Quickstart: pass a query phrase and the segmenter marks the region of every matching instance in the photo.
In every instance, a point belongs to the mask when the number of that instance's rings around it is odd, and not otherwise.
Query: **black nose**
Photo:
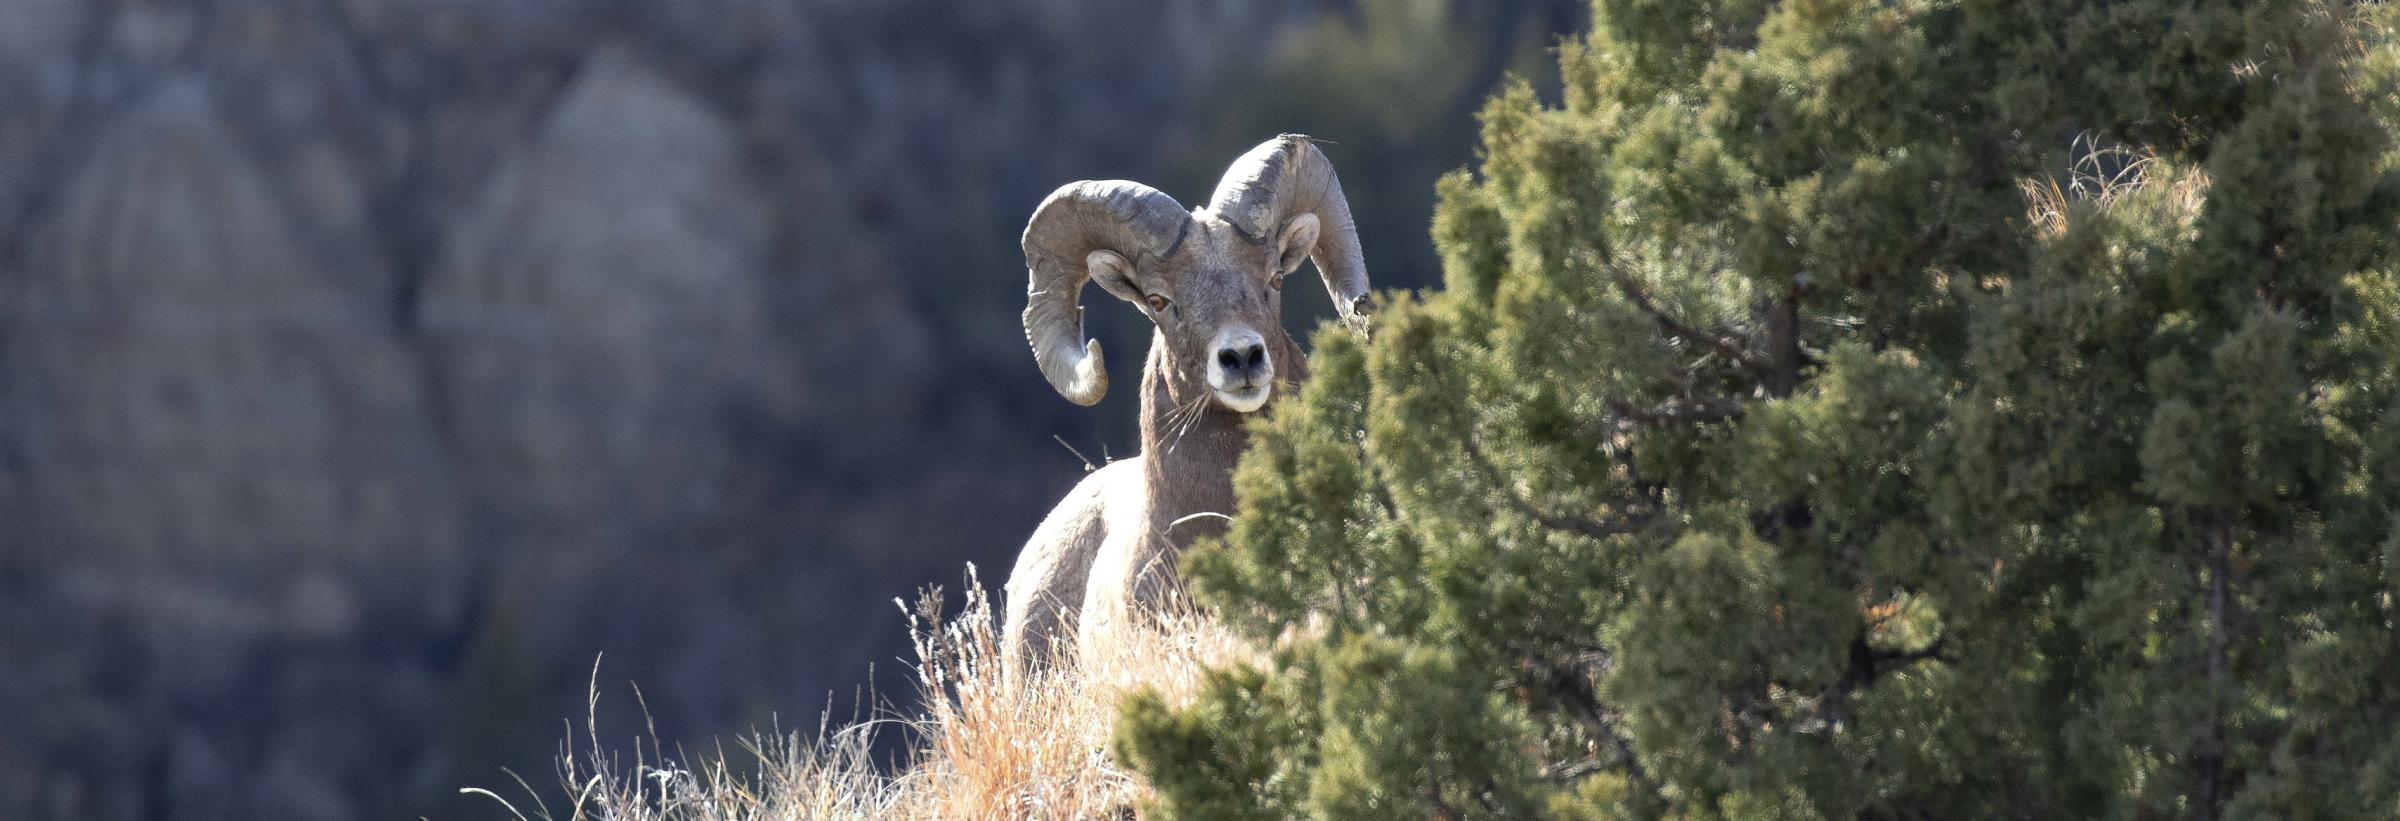
[[[1217,358],[1218,363],[1226,369],[1236,371],[1254,370],[1262,366],[1265,360],[1264,344],[1254,343],[1243,349],[1227,348],[1220,349]]]

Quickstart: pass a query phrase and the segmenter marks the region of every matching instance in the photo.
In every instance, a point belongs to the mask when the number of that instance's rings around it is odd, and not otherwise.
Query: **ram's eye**
[[[1169,301],[1163,296],[1155,294],[1151,294],[1146,297],[1146,301],[1148,305],[1153,312],[1164,311]]]
[[[1279,274],[1271,277],[1269,283],[1271,288],[1279,291],[1283,286],[1284,276]]]

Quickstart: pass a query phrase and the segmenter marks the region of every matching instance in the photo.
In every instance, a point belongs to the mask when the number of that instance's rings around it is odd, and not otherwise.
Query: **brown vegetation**
[[[520,785],[535,806],[516,806],[506,795],[469,789],[504,804],[521,819],[552,821],[728,821],[738,819],[900,818],[906,819],[1125,818],[1146,790],[1137,775],[1116,765],[1108,751],[1119,695],[1148,687],[1177,705],[1188,701],[1207,667],[1252,662],[1256,652],[1203,615],[1174,615],[1095,656],[1073,657],[1075,642],[1057,644],[1060,657],[1039,672],[1011,675],[1000,659],[998,614],[988,593],[970,567],[965,609],[945,619],[938,590],[926,594],[909,614],[921,708],[918,713],[752,738],[735,751],[672,755],[653,737],[628,760],[598,741],[598,727],[586,724],[586,748],[562,754],[559,776],[571,803],[549,807],[531,785]],[[897,767],[879,768],[873,749],[879,733],[906,733],[909,750]]]

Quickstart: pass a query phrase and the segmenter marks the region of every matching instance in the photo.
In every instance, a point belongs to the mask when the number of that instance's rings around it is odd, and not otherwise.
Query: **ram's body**
[[[1168,197],[1132,182],[1079,183],[1061,188],[1036,213],[1025,239],[1029,271],[1028,337],[1046,376],[1069,400],[1091,405],[1107,389],[1098,346],[1082,339],[1078,295],[1087,276],[1125,300],[1143,305],[1156,327],[1142,377],[1140,455],[1091,472],[1048,516],[1026,544],[1008,580],[1003,650],[1011,665],[1022,668],[1064,655],[1056,641],[1072,633],[1087,648],[1176,600],[1176,555],[1197,540],[1221,534],[1233,506],[1230,472],[1247,443],[1242,420],[1305,377],[1305,359],[1281,325],[1279,295],[1282,278],[1313,258],[1343,318],[1357,322],[1368,283],[1352,223],[1329,164],[1307,138],[1288,135],[1263,145],[1233,164],[1208,207],[1187,214]]]
[[[1011,573],[1006,592],[1009,655],[1021,659],[1043,659],[1051,652],[1050,637],[1072,633],[1086,642],[1108,641],[1110,633],[1137,615],[1172,606],[1176,585],[1174,556],[1197,540],[1221,535],[1233,504],[1230,471],[1248,444],[1239,413],[1209,404],[1195,408],[1172,395],[1157,366],[1167,358],[1162,339],[1154,336],[1144,383],[1141,423],[1143,449],[1139,456],[1110,463],[1088,474],[1049,514],[1028,541]],[[1300,364],[1299,354],[1286,341],[1288,356],[1281,361]],[[1295,385],[1304,375],[1295,372],[1284,384]],[[1179,406],[1192,416],[1168,417]]]

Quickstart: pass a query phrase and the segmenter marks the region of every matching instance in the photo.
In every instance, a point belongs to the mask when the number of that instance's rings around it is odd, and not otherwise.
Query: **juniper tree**
[[[2400,425],[2400,295],[2387,15],[2334,2],[1923,0],[1598,0],[1589,36],[1561,47],[1562,101],[1548,106],[1521,84],[1487,105],[1478,168],[1444,179],[1434,228],[1446,287],[1384,308],[1371,341],[1321,332],[1308,388],[1265,421],[1236,478],[1243,506],[1227,540],[1185,557],[1194,593],[1238,631],[1277,648],[1261,668],[1218,671],[1188,709],[1141,697],[1127,704],[1118,752],[1149,776],[1164,817],[2395,817],[2400,811]]]

